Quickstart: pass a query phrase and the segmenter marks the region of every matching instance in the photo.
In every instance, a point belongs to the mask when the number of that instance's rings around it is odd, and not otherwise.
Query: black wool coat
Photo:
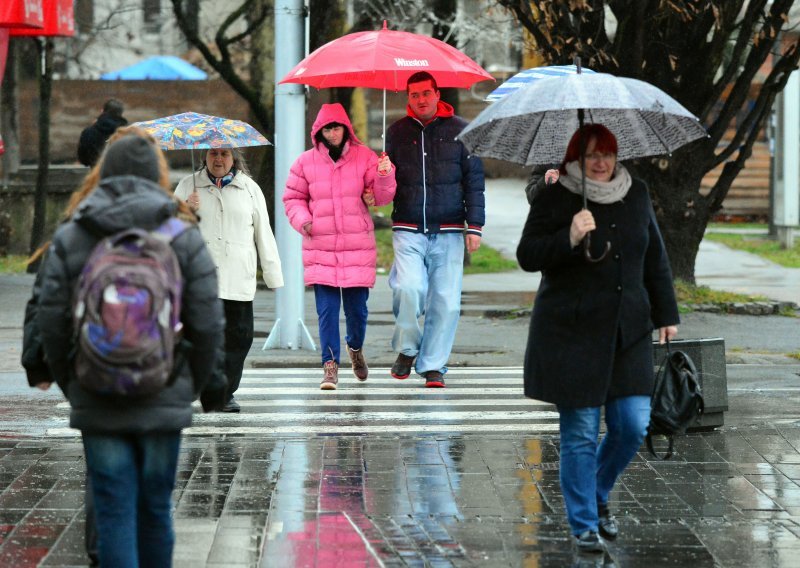
[[[542,278],[533,309],[524,366],[525,396],[572,408],[599,406],[616,397],[651,394],[654,380],[651,334],[653,329],[678,324],[679,318],[669,263],[648,192],[644,182],[635,179],[624,200],[606,205],[589,202],[588,207],[595,218],[597,229],[591,234],[593,257],[600,256],[607,241],[611,243],[610,254],[600,263],[590,263],[583,257],[583,243],[573,249],[568,241],[572,217],[582,208],[582,198],[558,183],[538,193],[533,200],[517,251],[518,264],[526,271],[542,271]]]

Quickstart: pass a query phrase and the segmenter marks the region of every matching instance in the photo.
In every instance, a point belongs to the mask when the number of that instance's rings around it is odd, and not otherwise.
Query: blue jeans
[[[157,568],[170,567],[175,539],[171,515],[171,496],[175,485],[177,462],[180,443],[180,432],[133,435],[82,434],[87,470],[90,477],[98,538],[98,553],[101,566],[120,568],[135,568],[142,566]]]
[[[426,234],[395,231],[393,235],[394,261],[389,278],[389,284],[393,291],[393,310],[396,322],[392,342],[393,351],[416,357],[415,369],[419,375],[434,369],[445,374],[460,314],[464,251],[464,238],[462,233],[450,233]],[[421,329],[419,319],[424,315],[424,324]]]
[[[598,441],[601,407],[573,408],[559,408],[560,420],[560,479],[569,521],[573,534],[578,535],[587,530],[598,531],[598,504],[606,505],[611,491],[617,479],[636,454],[646,434],[650,413],[650,396],[628,396],[607,401],[605,408],[606,434],[598,447]]]
[[[368,315],[367,301],[369,296],[369,287],[358,287],[340,288],[318,284],[314,286],[316,306],[318,317],[322,364],[333,359],[339,365],[340,359],[340,342],[339,317],[340,307],[343,303],[346,327],[345,341],[350,348],[356,350],[361,349],[365,338]]]

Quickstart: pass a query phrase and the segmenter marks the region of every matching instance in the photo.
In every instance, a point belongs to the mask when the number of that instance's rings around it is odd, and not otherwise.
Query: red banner
[[[0,4],[0,27],[17,28],[36,28],[41,29],[44,24],[44,16],[42,0],[3,0]]]
[[[11,37],[24,36],[74,36],[74,23],[73,0],[41,0],[43,9],[44,21],[43,29],[31,29],[15,28],[11,30]]]
[[[0,28],[0,83],[2,83],[6,62],[8,49],[9,35],[9,30],[7,29]]]

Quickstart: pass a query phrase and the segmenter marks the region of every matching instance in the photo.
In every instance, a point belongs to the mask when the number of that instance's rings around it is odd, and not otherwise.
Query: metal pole
[[[285,286],[276,290],[276,321],[262,349],[317,349],[304,323],[304,292],[303,269],[301,253],[302,243],[300,235],[291,227],[285,214],[282,199],[288,172],[293,162],[305,149],[304,139],[306,134],[305,119],[305,95],[303,86],[296,84],[276,84],[303,58],[304,42],[304,0],[276,0],[274,24],[275,34],[275,148],[275,234],[281,260]]]
[[[800,155],[800,72],[796,71],[791,74],[782,94],[783,103],[782,112],[781,136],[777,139],[780,146],[777,151],[780,157],[780,164],[782,183],[776,185],[772,212],[777,237],[783,248],[793,248],[793,232],[798,223],[800,212],[800,165],[797,160]]]

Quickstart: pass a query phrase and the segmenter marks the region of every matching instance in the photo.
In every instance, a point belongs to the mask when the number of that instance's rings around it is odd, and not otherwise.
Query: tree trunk
[[[633,176],[643,180],[648,185],[659,225],[666,247],[674,277],[695,284],[694,270],[696,258],[707,223],[711,216],[710,203],[697,192],[704,174],[704,165],[706,161],[704,141],[678,151],[670,158],[632,160],[627,166]]]
[[[254,30],[251,41],[251,58],[250,63],[251,85],[258,93],[268,119],[270,123],[260,125],[265,129],[274,126],[274,92],[275,88],[274,65],[274,55],[275,51],[273,18],[269,16]],[[275,207],[275,185],[274,150],[269,147],[261,147],[252,152],[258,158],[254,161],[252,175],[262,190],[266,201],[269,215],[274,231]],[[260,5],[252,11],[257,14],[264,6],[271,7],[271,0],[259,0]],[[267,136],[274,141],[275,136]]]
[[[39,119],[39,154],[34,203],[34,213],[29,250],[32,255],[43,242],[46,219],[47,183],[49,171],[50,127],[50,106],[52,87],[53,63],[53,50],[54,44],[52,38],[47,37],[42,39],[35,39],[40,55],[40,62],[39,84],[40,88]],[[29,272],[38,269],[34,264],[28,266]]]
[[[8,48],[7,63],[0,93],[1,100],[0,105],[0,120],[2,124],[2,133],[5,149],[2,159],[3,169],[4,185],[6,184],[9,175],[17,173],[20,164],[18,114],[17,81],[17,53],[16,44],[19,39],[11,39]]]

